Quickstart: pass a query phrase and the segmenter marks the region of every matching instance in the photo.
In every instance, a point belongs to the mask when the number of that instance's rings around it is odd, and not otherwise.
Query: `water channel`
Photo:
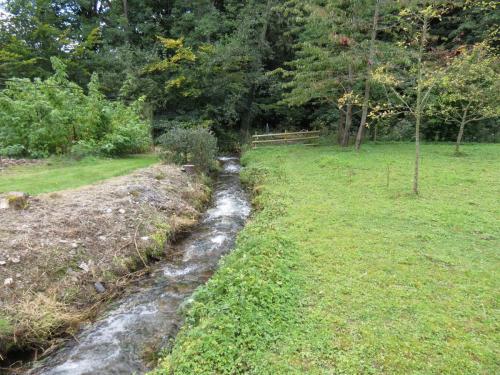
[[[169,250],[169,260],[156,263],[150,275],[135,285],[127,296],[115,302],[107,313],[94,323],[83,329],[76,337],[74,341],[35,366],[29,373],[33,375],[83,375],[142,374],[150,370],[144,358],[148,348],[159,348],[167,346],[175,336],[182,324],[182,315],[179,308],[189,299],[195,289],[206,282],[216,269],[220,258],[232,249],[238,232],[242,229],[250,212],[250,205],[248,197],[240,183],[239,176],[240,166],[237,158],[229,157],[220,158],[223,168],[218,177],[214,189],[213,203],[203,216],[199,225],[193,233]]]

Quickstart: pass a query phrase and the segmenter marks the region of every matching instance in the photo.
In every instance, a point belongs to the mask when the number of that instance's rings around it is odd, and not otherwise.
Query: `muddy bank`
[[[92,318],[101,303],[113,297],[128,280],[133,272],[143,268],[150,259],[162,257],[165,251],[165,243],[197,223],[202,208],[209,198],[209,192],[205,185],[173,166],[157,165],[128,175],[108,180],[102,183],[77,189],[42,195],[30,198],[28,207],[24,210],[0,209],[0,354],[5,360],[9,351],[29,348],[41,354],[58,341],[47,341],[64,333],[73,335],[85,320]]]

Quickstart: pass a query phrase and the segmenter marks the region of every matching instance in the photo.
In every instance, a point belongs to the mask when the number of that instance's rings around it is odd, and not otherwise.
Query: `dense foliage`
[[[216,138],[208,129],[199,127],[189,128],[176,127],[171,129],[159,137],[158,141],[163,150],[162,157],[167,161],[182,164],[192,163],[201,171],[206,172],[210,170],[214,165],[218,151]]]
[[[357,148],[366,137],[378,140],[409,140],[415,137],[415,114],[404,106],[415,109],[417,100],[417,75],[420,60],[423,76],[441,70],[479,43],[487,43],[494,59],[498,63],[498,27],[500,15],[496,1],[470,0],[386,1],[378,0],[354,1],[336,0],[279,1],[273,0],[192,0],[148,1],[7,0],[5,7],[8,14],[0,26],[0,88],[11,78],[49,78],[53,73],[49,57],[56,56],[67,65],[69,79],[86,88],[94,72],[98,74],[102,92],[109,98],[130,102],[144,96],[157,118],[166,123],[208,124],[219,138],[221,148],[236,148],[235,143],[254,131],[269,126],[271,130],[319,127],[338,133],[340,143],[346,145],[358,135]],[[443,120],[442,111],[432,112],[434,101],[444,99],[433,90],[422,113],[419,131],[425,140],[456,140],[460,125],[448,117]],[[480,118],[464,130],[463,140],[496,141],[499,137],[497,117]],[[374,72],[384,68],[398,79],[394,91],[372,77]],[[422,19],[426,18],[426,39],[421,52]],[[498,82],[497,68],[487,79]],[[155,128],[155,135],[161,134],[166,128]],[[404,105],[397,96],[405,99]]]
[[[146,151],[150,143],[149,127],[147,122],[141,119],[139,113],[140,101],[132,106],[127,106],[120,102],[111,102],[100,93],[97,75],[93,76],[88,86],[88,95],[76,84],[67,79],[64,64],[56,58],[52,58],[55,74],[44,80],[13,79],[8,82],[5,89],[0,92],[0,155],[15,157],[24,156],[37,157],[45,157],[51,154],[64,154],[71,153],[77,157],[99,154],[113,156]]]

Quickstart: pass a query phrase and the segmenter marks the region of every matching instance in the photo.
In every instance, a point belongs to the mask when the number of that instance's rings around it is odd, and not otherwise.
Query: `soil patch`
[[[44,160],[34,159],[22,159],[6,158],[0,157],[0,171],[1,171],[8,168],[9,167],[23,165],[42,164],[46,162]]]
[[[163,256],[168,249],[167,243],[178,234],[186,231],[196,223],[202,208],[209,198],[209,189],[195,177],[182,172],[179,168],[166,165],[157,165],[126,176],[110,179],[98,184],[71,190],[29,197],[27,209],[0,209],[0,359],[6,359],[8,351],[28,348],[43,353],[53,341],[49,340],[62,334],[75,332],[83,321],[91,318],[101,303],[111,298],[136,271],[147,266],[149,260]]]

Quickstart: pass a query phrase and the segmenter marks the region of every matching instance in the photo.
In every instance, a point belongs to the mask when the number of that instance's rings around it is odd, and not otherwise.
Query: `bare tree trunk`
[[[266,6],[266,12],[265,19],[262,30],[261,31],[259,47],[262,48],[266,40],[266,36],[269,25],[272,7],[273,0],[268,0]]]
[[[420,132],[421,112],[420,105],[421,104],[417,103],[416,122],[416,126],[415,149],[415,166],[414,173],[413,190],[416,195],[420,194],[419,193],[419,172],[420,150]]]
[[[350,127],[351,129],[352,121],[352,102],[349,101],[347,104],[345,120],[345,125],[343,137],[342,142],[342,147],[347,147],[349,143]]]
[[[339,108],[339,119],[337,135],[337,143],[340,145],[342,145],[342,141],[344,136],[345,122],[345,114],[342,108]]]
[[[459,131],[456,142],[455,151],[456,154],[459,154],[460,150],[459,149],[463,135],[466,121],[468,108],[465,108],[461,121]]]
[[[250,136],[250,129],[253,118],[253,114],[252,107],[254,99],[255,93],[255,85],[252,85],[250,89],[248,94],[245,112],[243,114],[241,120],[241,126],[240,130],[241,134],[242,142],[245,143],[249,140]]]
[[[224,0],[214,0],[213,3],[214,7],[220,11],[223,11],[224,9]]]
[[[250,136],[250,130],[252,123],[254,115],[252,110],[252,106],[255,99],[255,94],[258,87],[258,83],[254,81],[251,85],[247,99],[247,104],[246,109],[243,115],[242,115],[240,132],[243,143],[247,142]],[[266,41],[266,37],[270,21],[271,11],[272,10],[273,0],[267,0],[266,11],[264,20],[258,41],[258,51],[261,52]],[[255,64],[255,70],[259,69],[262,65],[262,55],[259,55],[259,59]]]
[[[422,97],[423,75],[423,61],[422,63],[424,50],[426,44],[428,24],[428,17],[424,16],[422,28],[422,33],[420,43],[418,59],[417,93],[415,114],[416,120],[415,147],[415,165],[413,186],[413,190],[416,195],[420,194],[419,193],[419,173],[420,151],[420,128],[423,108]]]
[[[365,89],[363,102],[361,119],[356,138],[355,149],[359,151],[363,137],[364,131],[366,124],[370,94],[371,84],[370,82],[372,73],[372,66],[374,58],[375,52],[375,44],[378,25],[379,12],[379,8],[381,0],[376,0],[373,18],[373,23],[370,43],[368,60],[367,61],[367,69],[365,81]]]
[[[129,18],[128,13],[129,15],[128,6],[128,0],[122,0],[123,8],[123,12],[127,26],[128,26],[129,22]]]
[[[350,127],[351,129],[352,121],[352,102],[350,99],[347,101],[346,110],[346,118],[343,138],[342,141],[342,145],[343,147],[347,147],[349,143]],[[348,66],[348,81],[349,83],[348,92],[352,92],[353,75],[353,71],[352,62],[350,62]]]
[[[172,11],[173,5],[174,0],[166,0],[166,3],[164,8],[165,10],[165,14],[169,16],[170,16]]]

